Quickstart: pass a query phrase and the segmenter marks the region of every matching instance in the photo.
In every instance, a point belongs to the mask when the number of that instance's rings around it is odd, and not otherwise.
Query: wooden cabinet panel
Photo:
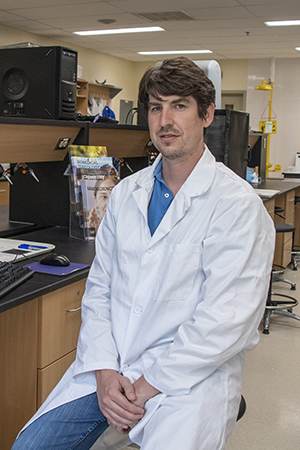
[[[292,237],[291,239],[283,244],[282,251],[282,265],[283,267],[287,267],[287,266],[291,261],[292,242]]]
[[[38,354],[38,368],[43,368],[70,352],[76,348],[79,331],[81,323],[81,310],[80,312],[81,300],[85,286],[85,280],[82,280],[39,298],[39,331]]]
[[[295,197],[295,190],[293,190],[291,191],[286,193],[285,198],[285,212],[284,216],[286,217],[286,223],[288,218],[292,216],[294,218],[294,213],[295,205],[294,207]],[[294,220],[293,221],[293,222],[287,222],[290,223],[294,223]]]
[[[300,246],[300,203],[296,203],[295,208],[295,222],[294,222],[296,227],[295,236],[295,244],[296,246]]]
[[[0,184],[0,206],[9,204],[9,183],[5,181],[1,181]]]
[[[276,236],[275,252],[274,255],[273,264],[280,266],[282,266],[282,259],[283,241],[283,234],[281,233],[277,233]]]
[[[271,199],[273,200],[269,200],[265,202],[264,201],[264,205],[267,210],[268,214],[270,215],[273,220],[274,220],[275,203],[275,199]]]
[[[76,350],[74,350],[57,361],[51,364],[43,369],[38,369],[38,386],[37,405],[38,409],[44,401],[61,378],[62,376],[75,359],[76,354]]]
[[[37,370],[36,371],[37,357],[37,299],[29,302],[4,312],[0,314],[0,358],[1,362],[0,367],[0,446],[2,450],[9,450],[11,447],[17,434],[35,412],[36,406]]]
[[[88,82],[85,80],[81,79],[77,79],[77,103],[76,108],[77,112],[82,114],[83,115],[87,115],[88,101],[88,95],[89,91],[88,88]]]

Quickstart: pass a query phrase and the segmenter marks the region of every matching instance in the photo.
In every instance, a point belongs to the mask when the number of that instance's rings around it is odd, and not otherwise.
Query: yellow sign
[[[266,132],[268,131],[265,129],[269,127],[265,125],[268,124],[271,122],[272,122],[272,134],[276,134],[277,132],[277,121],[275,120],[271,120],[273,121],[259,121],[259,131]]]

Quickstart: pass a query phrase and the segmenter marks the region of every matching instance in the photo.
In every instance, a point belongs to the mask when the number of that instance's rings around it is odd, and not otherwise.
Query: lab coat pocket
[[[161,285],[157,293],[157,302],[170,301],[183,301],[191,294],[194,284],[195,278],[199,268],[201,257],[202,245],[170,244],[165,247],[165,257],[163,260],[163,266],[160,267],[161,281]]]

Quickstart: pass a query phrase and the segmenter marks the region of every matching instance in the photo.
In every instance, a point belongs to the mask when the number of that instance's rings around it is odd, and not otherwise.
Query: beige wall
[[[247,86],[248,64],[248,60],[221,60],[217,62],[220,64],[222,72],[222,91],[247,91]]]

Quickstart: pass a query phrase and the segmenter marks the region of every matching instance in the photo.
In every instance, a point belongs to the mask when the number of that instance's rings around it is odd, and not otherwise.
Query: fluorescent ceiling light
[[[285,20],[281,21],[272,21],[266,22],[264,23],[268,26],[299,26],[300,24],[300,20]]]
[[[295,50],[300,51],[300,47],[296,47]]]
[[[153,32],[160,31],[165,31],[163,28],[159,27],[155,26],[157,27],[149,27],[129,28],[117,29],[97,30],[83,31],[75,32],[73,33],[82,36],[101,35],[119,34],[132,33]]]
[[[138,52],[138,54],[145,55],[160,55],[179,54],[187,54],[206,53],[212,53],[212,51],[208,50],[179,50],[177,51],[158,51],[142,52]]]

